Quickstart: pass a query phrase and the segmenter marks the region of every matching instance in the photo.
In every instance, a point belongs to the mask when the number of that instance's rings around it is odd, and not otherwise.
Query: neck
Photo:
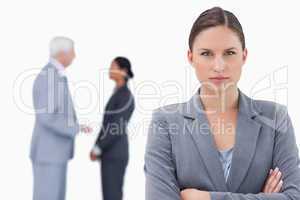
[[[119,88],[125,85],[126,83],[124,79],[119,79],[121,80],[117,80],[116,83],[116,87]]]
[[[57,62],[65,69],[67,66],[65,66],[61,60],[57,57],[52,57],[51,59],[55,60]]]
[[[219,112],[217,113],[235,110],[238,108],[238,90],[237,86],[232,86],[225,89],[213,90],[209,88],[203,87],[201,87],[200,93],[200,97],[205,110],[208,111]]]

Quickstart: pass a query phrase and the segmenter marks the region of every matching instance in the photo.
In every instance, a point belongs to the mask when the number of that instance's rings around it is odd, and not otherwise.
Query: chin
[[[69,67],[72,63],[67,63],[63,66],[66,68]]]

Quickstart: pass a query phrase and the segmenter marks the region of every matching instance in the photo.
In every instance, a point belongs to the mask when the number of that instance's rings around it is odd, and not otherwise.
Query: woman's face
[[[216,90],[225,89],[231,86],[237,86],[237,82],[239,81],[241,74],[241,70],[246,60],[247,54],[247,49],[242,50],[242,45],[237,34],[230,29],[224,26],[217,26],[215,27],[209,28],[201,32],[196,36],[192,49],[188,51],[188,59],[191,65],[195,68],[197,77],[203,87],[210,89]]]
[[[111,64],[109,74],[110,79],[117,81],[123,79],[124,79],[124,78],[126,75],[127,74],[123,71],[125,70],[120,69],[120,68],[116,62],[114,60]]]

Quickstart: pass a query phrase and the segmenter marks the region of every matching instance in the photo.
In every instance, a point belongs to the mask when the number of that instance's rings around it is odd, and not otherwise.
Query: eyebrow
[[[234,47],[229,47],[231,48],[225,49],[227,50],[238,49]]]
[[[213,51],[210,49],[205,48],[202,48],[198,49],[198,51],[200,50],[209,51]],[[237,49],[236,47],[232,47],[225,49],[226,51],[230,50]]]

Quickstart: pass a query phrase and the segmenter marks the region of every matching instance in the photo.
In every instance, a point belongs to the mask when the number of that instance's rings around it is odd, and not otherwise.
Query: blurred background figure
[[[117,57],[111,63],[109,76],[111,80],[115,81],[116,86],[105,108],[105,111],[101,129],[95,145],[90,154],[91,161],[101,160],[102,189],[103,193],[103,200],[121,200],[123,195],[122,189],[125,172],[128,162],[129,157],[128,152],[128,148],[127,125],[131,117],[135,107],[134,98],[127,85],[129,79],[133,78],[130,61],[124,57]]]
[[[90,127],[83,125],[79,125],[78,122],[68,86],[67,78],[64,70],[70,65],[75,57],[74,43],[71,39],[64,37],[54,37],[50,43],[50,59],[47,65],[41,71],[36,78],[33,87],[33,101],[36,118],[32,137],[30,158],[31,158],[33,169],[34,183],[33,200],[65,200],[66,177],[68,160],[72,159],[74,148],[74,139],[77,133],[81,131],[88,133],[92,131]]]

